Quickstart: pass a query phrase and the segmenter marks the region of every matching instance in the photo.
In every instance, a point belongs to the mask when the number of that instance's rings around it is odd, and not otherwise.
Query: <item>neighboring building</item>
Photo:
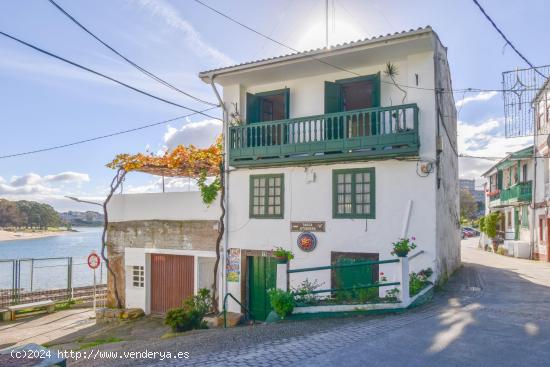
[[[550,217],[548,209],[550,205],[550,156],[549,143],[550,121],[550,79],[548,79],[537,94],[533,102],[535,121],[535,145],[537,157],[546,157],[536,160],[535,204],[535,239],[533,248],[534,252],[534,258],[546,261],[550,261]]]
[[[471,194],[475,201],[478,206],[478,216],[484,215],[485,209],[485,194],[484,190],[475,190],[475,179],[459,179],[459,186],[461,190],[467,190]]]
[[[108,255],[111,266],[117,277],[117,287],[124,306],[130,308],[141,308],[147,313],[161,314],[172,308],[181,306],[182,300],[196,293],[199,288],[211,288],[214,274],[215,246],[217,236],[218,220],[220,215],[219,202],[206,206],[202,201],[200,192],[176,192],[114,195],[108,205],[109,228],[107,233]],[[108,300],[110,305],[114,304],[113,279],[110,275]]]
[[[532,241],[532,223],[530,219],[532,214],[531,204],[532,200],[533,176],[534,169],[533,162],[533,146],[531,146],[510,154],[482,175],[488,180],[486,200],[486,213],[497,211],[502,213],[499,235],[508,251],[509,255],[520,257],[530,257],[530,245]]]
[[[275,286],[275,263],[270,251],[280,246],[293,251],[296,257],[289,263],[291,269],[391,258],[392,243],[404,236],[415,236],[420,254],[409,263],[412,271],[433,267],[436,281],[445,279],[460,265],[458,192],[458,165],[456,151],[456,114],[446,50],[433,30],[428,27],[417,30],[393,34],[331,47],[246,63],[200,73],[203,82],[223,85],[223,99],[228,115],[233,115],[226,142],[226,154],[230,167],[227,184],[228,222],[226,230],[228,253],[227,290],[251,310],[257,319],[264,319],[270,307],[265,290]],[[340,281],[344,284],[351,280],[341,278],[339,270],[317,271],[315,278],[330,288]],[[300,249],[296,242],[303,232],[311,232],[316,238],[308,237],[307,245],[317,244],[309,253]],[[379,268],[390,281],[398,276],[394,268],[388,264]],[[384,72],[389,61],[399,70],[394,77],[399,87]],[[290,277],[290,286],[295,287],[306,278],[298,273]],[[372,271],[372,282],[379,279],[378,271]],[[231,303],[231,311],[242,311],[235,303]]]

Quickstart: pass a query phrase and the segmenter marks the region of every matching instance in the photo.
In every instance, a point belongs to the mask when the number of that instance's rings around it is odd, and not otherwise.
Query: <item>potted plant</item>
[[[287,250],[282,247],[278,247],[272,252],[278,263],[286,263],[294,258],[294,254],[289,250]]]
[[[415,243],[413,241],[417,239],[414,237],[409,238],[402,238],[398,241],[393,243],[393,250],[390,254],[395,255],[398,257],[406,257],[410,251],[416,248],[417,247]]]

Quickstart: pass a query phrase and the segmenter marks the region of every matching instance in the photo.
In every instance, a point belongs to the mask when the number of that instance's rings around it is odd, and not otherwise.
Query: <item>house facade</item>
[[[488,181],[486,185],[486,214],[493,212],[498,212],[502,213],[499,227],[498,236],[507,250],[509,255],[528,259],[531,255],[531,246],[533,242],[532,199],[534,177],[533,146],[531,146],[510,154],[491,168],[483,175]]]
[[[201,288],[211,288],[214,279],[215,245],[218,232],[218,220],[220,215],[219,202],[208,206],[204,204],[199,191],[173,192],[128,194],[118,194],[113,196],[107,207],[109,222],[107,234],[108,257],[116,278],[118,293],[124,308],[142,308],[146,314],[164,314],[168,309],[181,306],[182,300],[195,293]],[[108,281],[109,285],[108,304],[115,305],[114,283],[113,276],[109,274]]]
[[[271,251],[278,247],[293,251],[295,257],[289,264],[289,269],[295,269],[391,258],[392,243],[403,237],[416,237],[418,255],[410,263],[412,272],[429,267],[434,270],[434,281],[444,280],[459,264],[458,165],[456,151],[456,114],[446,50],[433,30],[426,28],[379,37],[323,49],[293,54],[199,73],[205,83],[222,85],[227,123],[225,152],[228,163],[227,182],[226,272],[224,279],[225,292],[233,295],[259,319],[265,319],[270,306],[266,290],[275,287],[275,262]],[[308,280],[320,283],[329,288],[350,280],[341,279],[337,269],[307,274]],[[382,274],[391,281],[399,275],[392,264],[382,264],[369,275],[375,283]],[[290,289],[299,286],[306,278],[301,272],[289,277]],[[241,312],[242,308],[235,302],[230,302],[229,311]]]
[[[543,85],[533,101],[534,114],[535,118],[534,124],[535,132],[534,142],[536,151],[536,156],[541,158],[535,159],[535,175],[536,179],[534,201],[535,212],[534,251],[534,258],[546,261],[550,261],[550,214],[548,208],[550,204],[550,161],[549,140],[550,126],[550,78]]]

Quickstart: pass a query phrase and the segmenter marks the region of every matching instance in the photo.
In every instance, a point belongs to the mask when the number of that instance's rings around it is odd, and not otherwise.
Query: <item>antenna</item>
[[[328,16],[329,10],[329,0],[325,0],[325,22],[326,28],[325,47],[327,47],[328,49],[329,43],[329,14]]]

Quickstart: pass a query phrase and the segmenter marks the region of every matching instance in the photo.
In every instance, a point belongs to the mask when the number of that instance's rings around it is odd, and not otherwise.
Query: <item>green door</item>
[[[338,267],[334,268],[332,276],[332,282],[333,288],[340,289],[346,288],[361,287],[378,282],[378,265],[362,265],[364,266],[342,267]],[[334,295],[338,299],[350,301],[367,301],[378,295],[378,288],[358,288],[354,290],[348,290],[336,291]],[[332,265],[348,265],[378,260],[377,254],[340,253],[333,253],[332,260]]]
[[[249,309],[252,315],[255,320],[264,321],[267,317],[271,309],[270,301],[267,292],[270,289],[275,288],[276,284],[276,262],[274,258],[269,257],[249,256],[248,258],[249,298]]]

